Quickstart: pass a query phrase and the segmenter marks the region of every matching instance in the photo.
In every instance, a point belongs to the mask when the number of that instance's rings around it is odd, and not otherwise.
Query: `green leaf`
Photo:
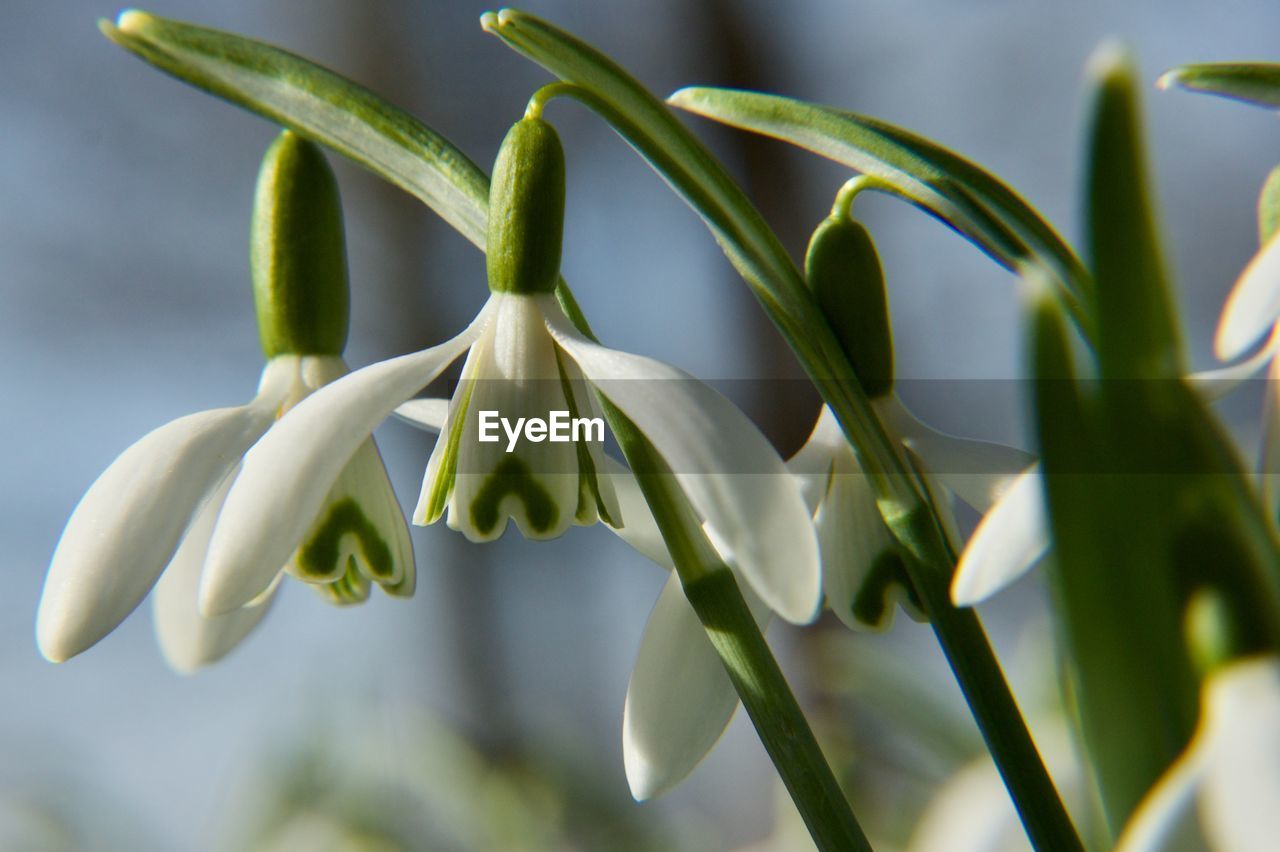
[[[1264,63],[1211,63],[1180,66],[1167,72],[1159,78],[1158,85],[1162,88],[1178,87],[1190,91],[1216,95],[1268,108],[1280,108],[1280,64]]]
[[[1151,206],[1134,70],[1128,56],[1117,48],[1105,47],[1090,61],[1096,87],[1088,154],[1086,227],[1090,265],[1095,279],[1099,337],[1097,343],[1101,368],[1106,376],[1117,379],[1173,379],[1184,373],[1172,303]]]
[[[256,113],[339,152],[419,198],[477,246],[485,245],[488,180],[483,171],[443,136],[361,86],[292,53],[243,37],[130,10],[121,13],[115,25],[103,19],[99,26],[108,38],[169,74]]]
[[[135,10],[122,11],[116,23],[100,20],[100,29],[112,41],[170,75],[279,124],[312,141],[323,144],[420,199],[472,243],[483,250],[486,242],[489,180],[485,172],[440,133],[360,85],[291,52],[241,36],[163,18]],[[592,334],[566,283],[560,278],[556,294],[567,314],[584,334]]]
[[[997,178],[963,158],[927,140],[879,120],[825,106],[784,97],[740,90],[694,87],[675,92],[667,101],[682,109],[732,126],[786,141],[879,179],[896,193],[957,231],[1005,267],[1016,271],[1034,259],[1056,272],[1064,283],[1062,296],[1075,318],[1088,327],[1081,303],[1089,291],[1089,277],[1072,251],[1032,207]]]

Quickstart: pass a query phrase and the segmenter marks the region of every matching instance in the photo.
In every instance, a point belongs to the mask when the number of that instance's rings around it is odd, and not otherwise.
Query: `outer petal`
[[[912,415],[895,395],[884,399],[878,407],[881,415],[918,457],[927,473],[938,480],[962,500],[980,512],[985,512],[995,503],[1017,474],[1033,462],[1035,457],[1025,451],[997,443],[961,438],[934,430]]]
[[[1280,316],[1280,234],[1272,236],[1248,264],[1229,295],[1221,316],[1215,339],[1215,352],[1221,360],[1235,359],[1272,327]]]
[[[1210,400],[1216,400],[1225,396],[1261,371],[1268,363],[1272,362],[1280,345],[1280,324],[1273,328],[1269,341],[1253,355],[1239,363],[1220,368],[1194,373],[1186,377],[1188,382]]]
[[[482,315],[457,337],[430,349],[380,362],[354,372],[314,392],[286,414],[245,456],[244,467],[234,484],[213,533],[200,591],[200,609],[209,614],[231,611],[249,602],[269,585],[279,567],[285,563],[319,513],[330,490],[349,460],[378,424],[399,405],[432,380],[470,345],[484,319]]]
[[[816,616],[821,600],[821,582],[816,535],[798,483],[758,429],[727,399],[682,371],[648,358],[611,350],[586,340],[560,315],[548,311],[548,324],[563,350],[573,358],[596,389],[627,416],[647,436],[670,467],[693,506],[727,551],[732,562],[765,602],[787,620],[806,624]]]
[[[724,731],[738,706],[738,697],[719,658],[684,593],[677,575],[673,573],[662,591],[648,621],[626,697],[623,721],[624,766],[633,796],[637,801],[645,801],[674,787],[709,753]],[[743,594],[758,623],[767,627],[770,610],[744,587]]]
[[[826,496],[833,464],[837,457],[847,457],[856,460],[829,406],[823,405],[818,418],[809,437],[804,444],[786,463],[788,470],[797,477],[807,506],[812,514],[816,512],[821,501]]]
[[[54,553],[37,616],[37,640],[42,654],[57,663],[86,650],[118,625],[144,598],[174,554],[200,504],[270,423],[270,414],[258,405],[206,411],[180,418],[148,434],[120,455],[90,488],[73,513]]]
[[[394,413],[401,420],[424,430],[439,433],[443,431],[445,422],[448,414],[449,400],[438,398],[418,398],[409,400],[398,407]]]
[[[1123,852],[1208,848],[1247,852],[1271,852],[1280,833],[1280,814],[1275,807],[1280,798],[1280,658],[1273,655],[1233,662],[1212,674],[1202,686],[1201,720],[1191,743],[1139,805],[1116,846]]]
[[[960,557],[951,587],[952,599],[956,606],[971,606],[981,602],[1013,582],[1028,571],[1043,557],[1049,546],[1048,524],[1039,464],[1035,464],[1020,474],[981,521]]]
[[[1214,674],[1205,686],[1206,713],[1213,730],[1213,753],[1206,766],[1199,803],[1206,834],[1215,848],[1252,852],[1270,852],[1276,848],[1280,832],[1280,712],[1280,658],[1272,656],[1233,664]]]
[[[187,673],[219,660],[237,645],[260,621],[270,607],[271,595],[256,603],[223,615],[207,617],[201,615],[197,606],[199,581],[209,540],[217,518],[235,475],[233,470],[203,506],[155,588],[152,603],[157,638],[165,658],[176,671]]]

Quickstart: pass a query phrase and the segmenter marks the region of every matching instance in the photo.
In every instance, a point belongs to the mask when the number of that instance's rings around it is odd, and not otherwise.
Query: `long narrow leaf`
[[[1190,91],[1216,95],[1271,109],[1280,108],[1280,64],[1264,63],[1212,63],[1181,66],[1166,72],[1157,83],[1162,88],[1178,87]]]
[[[130,10],[121,13],[116,23],[100,21],[102,32],[114,42],[171,75],[280,124],[351,159],[419,198],[474,244],[484,247],[488,198],[488,179],[483,171],[451,143],[422,122],[346,78],[284,50],[240,36]]]
[[[1084,317],[1079,305],[1089,291],[1089,277],[1072,251],[1033,208],[1005,184],[974,164],[936,144],[885,122],[838,109],[779,96],[732,89],[689,87],[676,92],[667,101],[675,107],[736,127],[780,139],[883,180],[907,199],[956,230],[1004,266],[1014,271],[1034,258],[1057,273],[1066,286],[1062,295],[1078,320]]]

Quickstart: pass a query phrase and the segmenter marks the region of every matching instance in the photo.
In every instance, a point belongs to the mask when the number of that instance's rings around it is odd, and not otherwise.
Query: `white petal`
[[[895,431],[919,458],[926,472],[937,479],[962,500],[980,512],[986,512],[1009,486],[1017,475],[1034,461],[1034,457],[1025,451],[998,443],[962,438],[937,431],[917,419],[895,395],[877,401],[877,409],[889,428]]]
[[[1280,837],[1280,740],[1280,660],[1273,656],[1232,664],[1212,675],[1205,687],[1205,712],[1213,729],[1212,755],[1206,765],[1200,799],[1200,811],[1206,834],[1216,848],[1246,852],[1273,852]]]
[[[222,615],[207,617],[200,614],[197,605],[199,582],[207,548],[216,520],[235,475],[233,471],[205,503],[156,586],[151,598],[157,638],[167,662],[178,672],[190,673],[225,656],[258,624],[270,607],[271,596],[256,604]]]
[[[684,594],[678,576],[673,572],[657,601],[647,623],[625,701],[623,724],[623,746],[625,771],[634,798],[641,802],[667,791],[683,780],[716,744],[738,707],[738,697],[721,661]],[[768,624],[769,610],[744,587],[743,595],[762,629]]]
[[[892,535],[881,518],[873,489],[864,475],[851,464],[843,464],[833,473],[827,496],[822,502],[814,519],[821,551],[823,586],[828,605],[842,622],[853,629],[884,628],[891,623],[896,599],[905,599],[905,590],[895,584],[886,585],[881,589],[867,589],[868,582],[881,583],[881,578],[874,576],[879,563],[894,546]],[[859,600],[866,594],[882,595],[883,607],[880,619],[864,621],[855,615],[855,610],[862,610],[868,602]]]
[[[445,422],[448,414],[449,400],[437,398],[418,398],[407,401],[398,407],[394,413],[400,419],[409,424],[428,431],[439,433],[443,432]]]
[[[1197,372],[1187,376],[1187,381],[1207,399],[1213,401],[1222,398],[1261,371],[1268,363],[1272,362],[1280,345],[1280,324],[1273,329],[1269,342],[1253,355],[1239,363],[1216,369]]]
[[[180,418],[148,434],[120,455],[89,489],[73,513],[54,553],[37,616],[37,638],[42,654],[57,663],[86,650],[113,629],[141,602],[173,555],[201,503],[269,424],[271,416],[256,405],[206,411]]]
[[[380,362],[354,372],[316,391],[293,408],[245,455],[243,469],[232,488],[214,532],[199,594],[201,610],[210,614],[231,611],[247,603],[266,588],[313,523],[332,486],[352,456],[377,425],[399,405],[431,381],[470,345],[484,319],[482,315],[457,337],[430,349]]]
[[[670,467],[693,507],[729,551],[730,561],[769,606],[789,621],[806,624],[816,616],[821,602],[821,582],[816,535],[797,480],[789,474],[776,452],[750,420],[720,394],[678,369],[644,357],[611,350],[586,340],[560,315],[548,311],[548,324],[564,351],[576,361],[590,382],[642,431]]]
[[[951,587],[951,597],[956,606],[971,606],[979,603],[1017,580],[1037,563],[1049,547],[1048,521],[1039,464],[1035,464],[1017,477],[979,524],[960,557]]]
[[[1157,850],[1210,848],[1246,852],[1271,852],[1280,829],[1280,814],[1275,807],[1280,798],[1280,659],[1273,655],[1233,662],[1212,674],[1201,687],[1201,718],[1190,744],[1138,806],[1116,847],[1123,852],[1153,852]]]
[[[603,455],[603,465],[599,468],[601,475],[609,480],[617,500],[619,511],[623,524],[621,528],[609,527],[624,541],[640,553],[668,570],[674,567],[663,537],[634,475],[621,463],[609,456]]]
[[[518,429],[518,418],[549,420],[553,411],[567,412],[569,407],[561,380],[554,342],[547,330],[541,300],[531,296],[497,294],[491,298],[495,314],[474,347],[474,376],[459,442],[453,493],[449,502],[448,525],[475,541],[488,541],[500,537],[511,519],[526,538],[547,539],[560,536],[574,523],[579,497],[579,471],[576,445],[572,442],[534,441],[519,436],[513,448],[503,425],[496,428],[498,441],[480,442],[480,412],[489,412],[495,425],[499,417]]]
[[[1223,310],[1215,338],[1215,352],[1221,360],[1231,360],[1237,357],[1271,328],[1280,316],[1280,234],[1272,236],[1250,261],[1231,291]]]
[[[856,467],[856,458],[829,406],[823,405],[810,435],[804,444],[786,463],[788,470],[797,477],[803,496],[811,514],[817,511],[819,503],[826,495],[833,464],[837,458],[851,459]]]

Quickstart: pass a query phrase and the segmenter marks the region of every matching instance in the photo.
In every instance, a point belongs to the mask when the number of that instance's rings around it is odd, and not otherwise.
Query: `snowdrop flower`
[[[37,615],[37,640],[43,655],[59,663],[91,647],[129,615],[152,588],[157,635],[167,659],[178,670],[189,671],[224,656],[263,618],[283,570],[314,585],[336,604],[363,600],[373,581],[395,596],[413,592],[414,568],[408,530],[373,441],[362,441],[306,517],[295,517],[288,503],[264,507],[264,519],[273,524],[290,517],[302,528],[295,547],[261,565],[269,578],[258,596],[223,614],[205,617],[196,608],[196,592],[211,533],[245,452],[283,414],[311,392],[348,372],[340,355],[347,333],[347,282],[339,202],[333,176],[318,149],[287,132],[270,147],[261,169],[255,206],[252,254],[255,298],[266,363],[257,394],[248,404],[187,415],[150,433],[121,454],[92,485],[71,516],[53,556]],[[261,564],[262,553],[246,551],[243,558]]]
[[[1192,848],[1244,852],[1268,852],[1274,849],[1280,832],[1280,738],[1280,657],[1269,655],[1242,659],[1217,669],[1202,684],[1200,723],[1188,747],[1146,796],[1129,821],[1116,847],[1123,852]]]
[[[602,519],[625,527],[629,520],[619,508],[598,442],[540,440],[526,429],[523,440],[480,442],[482,412],[493,412],[508,421],[547,419],[558,409],[577,417],[594,411],[597,398],[631,421],[653,444],[735,568],[769,606],[789,620],[803,623],[813,618],[821,595],[816,539],[798,487],[764,437],[730,402],[681,371],[645,357],[609,350],[582,335],[567,318],[553,294],[558,279],[564,196],[564,157],[554,130],[539,118],[527,118],[514,125],[500,149],[491,190],[487,265],[491,295],[475,320],[456,337],[431,348],[371,365],[331,384],[300,403],[248,453],[214,530],[201,588],[201,606],[209,613],[232,611],[257,597],[273,578],[264,565],[292,551],[341,468],[377,425],[432,380],[450,363],[467,352],[461,380],[447,409],[437,404],[412,405],[401,412],[443,431],[427,466],[415,523],[430,523],[448,512],[448,523],[475,541],[497,538],[510,520],[530,539],[562,534],[570,525]],[[269,506],[289,505],[295,510],[284,518],[270,517]]]
[[[894,388],[893,349],[882,270],[874,245],[864,228],[849,217],[849,204],[861,185],[856,179],[841,192],[831,214],[814,232],[806,257],[806,277],[885,428],[900,439],[906,459],[921,475],[957,549],[961,544],[948,501],[952,495],[985,514],[1003,497],[1000,511],[987,515],[961,561],[956,580],[960,598],[967,601],[1029,568],[1047,548],[1046,524],[1029,454],[994,443],[964,439],[940,433],[918,420],[901,401]],[[823,583],[828,605],[849,627],[879,629],[889,625],[897,601],[915,617],[922,615],[892,535],[881,518],[872,489],[830,408],[824,406],[807,442],[788,464],[801,481],[818,530],[823,566]]]

